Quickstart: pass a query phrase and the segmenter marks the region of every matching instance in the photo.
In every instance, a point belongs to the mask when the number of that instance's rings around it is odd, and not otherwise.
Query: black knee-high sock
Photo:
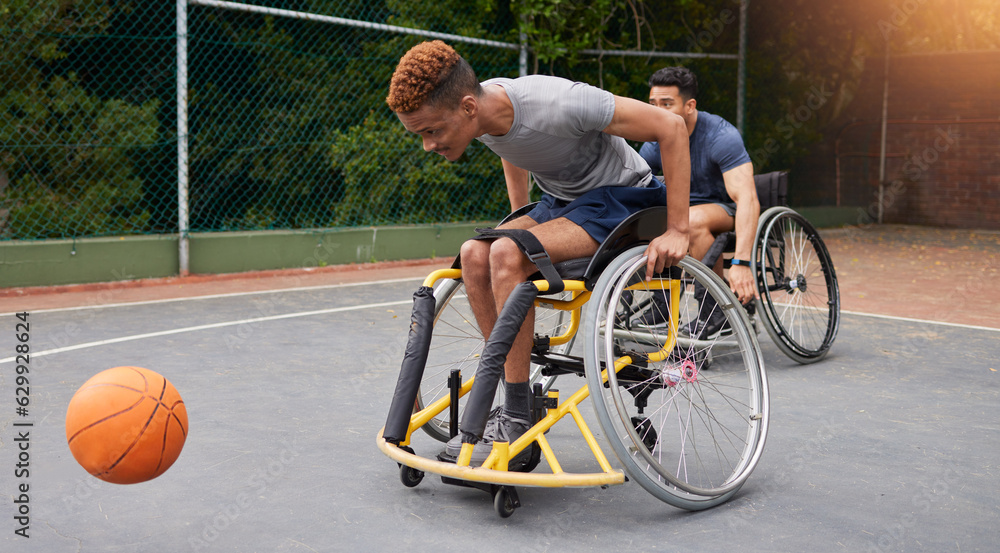
[[[504,410],[508,416],[525,420],[530,420],[531,395],[531,391],[529,382],[515,383],[505,382],[505,392],[506,396]]]

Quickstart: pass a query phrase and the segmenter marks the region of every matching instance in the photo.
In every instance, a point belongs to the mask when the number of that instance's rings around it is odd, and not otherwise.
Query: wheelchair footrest
[[[516,507],[521,507],[520,502],[517,495],[515,487],[488,483],[463,480],[443,476],[441,481],[445,484],[482,490],[494,496],[499,488],[505,488],[514,502]]]
[[[595,473],[571,473],[561,472],[557,474],[550,473],[502,471],[457,465],[419,456],[386,442],[380,430],[376,442],[381,452],[396,462],[424,472],[459,480],[480,482],[511,486],[548,487],[586,487],[624,484],[625,480],[624,473],[618,469]]]

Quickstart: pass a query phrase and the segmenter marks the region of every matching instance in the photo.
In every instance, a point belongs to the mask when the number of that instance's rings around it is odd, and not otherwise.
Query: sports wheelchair
[[[722,279],[702,263],[690,257],[658,274],[646,275],[645,244],[666,230],[666,207],[646,209],[629,217],[602,243],[594,257],[552,265],[543,253],[527,251],[542,273],[515,288],[501,312],[490,338],[484,342],[464,294],[460,265],[430,273],[416,293],[407,347],[386,423],[376,439],[379,449],[399,464],[402,484],[416,487],[428,472],[440,475],[445,483],[476,487],[491,493],[499,516],[509,517],[520,504],[515,486],[573,487],[623,484],[627,476],[659,499],[680,508],[697,511],[728,501],[745,482],[760,460],[768,428],[769,412],[767,381],[760,349],[749,317]],[[532,353],[535,424],[513,443],[496,443],[482,466],[470,466],[472,444],[464,443],[456,463],[417,456],[412,442],[418,429],[442,443],[460,431],[467,442],[482,436],[491,405],[502,392],[503,360],[530,307],[535,309],[535,339]],[[598,470],[586,473],[565,472],[547,435],[555,423],[570,416],[592,453]],[[703,340],[697,332],[697,318],[707,293],[733,330],[730,337]],[[662,328],[646,328],[635,324],[653,294],[666,295],[670,322]],[[601,430],[624,471],[613,468],[579,408],[589,395]],[[586,384],[562,400],[552,380],[563,374],[583,377]],[[510,467],[510,461],[530,447],[527,466]],[[550,471],[530,472],[544,459]]]
[[[839,288],[831,257],[817,230],[804,217],[787,206],[787,171],[777,171],[753,176],[761,209],[751,260],[751,268],[754,273],[759,297],[747,310],[756,329],[755,314],[759,314],[765,329],[779,349],[793,360],[803,364],[818,362],[827,355],[839,330],[840,310]],[[726,255],[735,251],[735,232],[726,232],[718,236],[701,262],[712,268],[722,256],[725,269],[731,265]]]

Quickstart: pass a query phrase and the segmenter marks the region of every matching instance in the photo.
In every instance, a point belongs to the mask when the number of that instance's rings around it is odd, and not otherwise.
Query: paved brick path
[[[854,228],[825,231],[823,236],[833,258],[840,286],[843,310],[929,320],[1000,328],[1000,232],[995,232],[888,225],[868,229]]]

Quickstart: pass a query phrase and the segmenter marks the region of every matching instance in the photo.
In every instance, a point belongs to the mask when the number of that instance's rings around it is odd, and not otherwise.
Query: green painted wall
[[[489,223],[318,230],[309,232],[273,231],[193,234],[189,239],[190,273],[195,274],[214,274],[412,259],[456,256],[463,241],[474,235],[474,229]],[[73,284],[175,276],[179,273],[178,244],[176,235],[163,235],[69,240],[21,241],[0,242],[0,288]],[[824,208],[799,209],[816,227],[833,227],[857,223],[858,208]]]
[[[451,256],[457,255],[462,242],[474,235],[474,229],[487,223],[406,227],[390,227],[326,230],[307,232],[275,231],[193,234],[189,241],[191,274],[210,274],[307,267]],[[0,242],[0,287],[46,286],[176,276],[179,272],[177,235],[164,235],[69,240],[23,241]]]
[[[863,224],[867,221],[861,208],[855,207],[822,207],[814,207],[796,208],[796,210],[812,224],[815,228],[833,228],[846,226]]]
[[[0,242],[0,287],[12,287],[69,284],[123,280],[172,276],[178,274],[177,239],[171,236],[150,236],[146,237],[124,237],[71,240],[21,241]]]

